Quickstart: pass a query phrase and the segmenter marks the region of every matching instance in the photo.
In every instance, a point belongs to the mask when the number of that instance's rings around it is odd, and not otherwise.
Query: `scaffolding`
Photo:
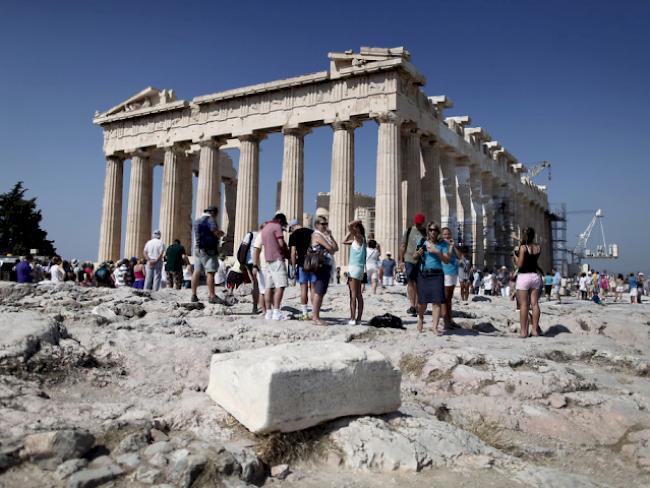
[[[556,269],[560,271],[563,276],[567,276],[570,272],[569,265],[569,252],[567,248],[567,231],[566,204],[563,203],[553,209],[549,214],[551,222],[552,250],[552,266]]]

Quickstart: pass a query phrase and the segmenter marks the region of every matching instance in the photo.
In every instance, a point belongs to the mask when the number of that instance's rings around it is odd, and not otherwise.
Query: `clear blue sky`
[[[595,0],[427,1],[232,2],[4,1],[0,15],[0,91],[3,95],[0,116],[0,191],[7,191],[18,179],[23,180],[43,211],[45,228],[63,256],[96,259],[104,172],[101,129],[90,123],[95,110],[106,110],[147,86],[172,89],[183,99],[236,87],[328,69],[327,52],[370,46],[405,46],[412,54],[413,63],[428,80],[425,90],[429,95],[446,94],[456,102],[447,115],[468,115],[526,164],[548,158],[553,165],[550,183],[543,174],[536,181],[549,185],[550,201],[567,203],[569,210],[604,208],[607,239],[619,243],[622,256],[616,263],[603,263],[598,267],[624,271],[650,269],[645,244],[650,241],[649,190],[650,122],[650,2],[643,0],[599,1]],[[306,210],[313,210],[316,192],[329,190],[331,130],[323,127],[306,138]],[[262,143],[261,182],[274,182],[261,190],[260,215],[264,219],[274,207],[275,183],[281,176],[282,136],[274,135]],[[374,193],[376,125],[370,121],[357,131],[357,192]],[[569,239],[572,244],[591,218],[588,214],[570,215]],[[160,189],[155,187],[154,219],[156,223]],[[158,167],[154,180],[159,184],[161,175]]]

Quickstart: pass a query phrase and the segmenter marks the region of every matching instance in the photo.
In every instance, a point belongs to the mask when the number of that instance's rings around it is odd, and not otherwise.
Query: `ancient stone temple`
[[[523,177],[527,169],[483,128],[471,127],[470,117],[445,117],[443,111],[453,106],[446,96],[427,96],[423,90],[425,79],[412,64],[410,54],[403,48],[361,48],[359,52],[329,53],[329,70],[197,97],[189,101],[177,100],[173,91],[148,88],[106,112],[95,114],[94,123],[103,127],[106,171],[98,260],[141,255],[143,246],[152,229],[152,166],[163,165],[160,213],[160,227],[165,243],[177,237],[188,247],[190,242],[193,177],[198,176],[196,207],[198,213],[209,204],[220,204],[223,183],[226,209],[221,209],[224,227],[231,242],[239,242],[247,231],[258,227],[260,141],[272,131],[285,134],[280,207],[289,218],[302,220],[304,196],[304,139],[314,127],[329,125],[332,129],[331,179],[328,208],[330,227],[337,241],[345,236],[347,223],[354,217],[354,130],[364,123],[376,123],[378,132],[374,218],[374,235],[383,248],[396,252],[404,228],[418,212],[451,228],[456,238],[471,249],[474,262],[479,266],[509,264],[512,247],[522,227],[534,226],[544,247],[542,267],[550,266],[551,240],[548,200],[545,190]],[[120,250],[124,161],[129,160],[131,173],[127,213],[125,249]],[[223,153],[224,148],[239,148],[239,163],[236,177]],[[348,260],[343,250],[337,261],[344,263]]]

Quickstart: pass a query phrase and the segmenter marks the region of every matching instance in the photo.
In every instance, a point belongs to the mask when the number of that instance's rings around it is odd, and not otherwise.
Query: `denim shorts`
[[[297,282],[300,284],[314,283],[316,280],[316,276],[313,272],[309,272],[305,271],[304,270],[302,266],[298,266],[297,269]]]

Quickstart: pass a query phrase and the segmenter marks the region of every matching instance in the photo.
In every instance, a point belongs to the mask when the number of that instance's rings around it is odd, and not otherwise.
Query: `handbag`
[[[307,249],[304,260],[303,265],[303,270],[307,272],[317,272],[321,270],[325,264],[326,260],[326,255],[327,251],[323,248],[319,246],[317,247],[312,246]]]

